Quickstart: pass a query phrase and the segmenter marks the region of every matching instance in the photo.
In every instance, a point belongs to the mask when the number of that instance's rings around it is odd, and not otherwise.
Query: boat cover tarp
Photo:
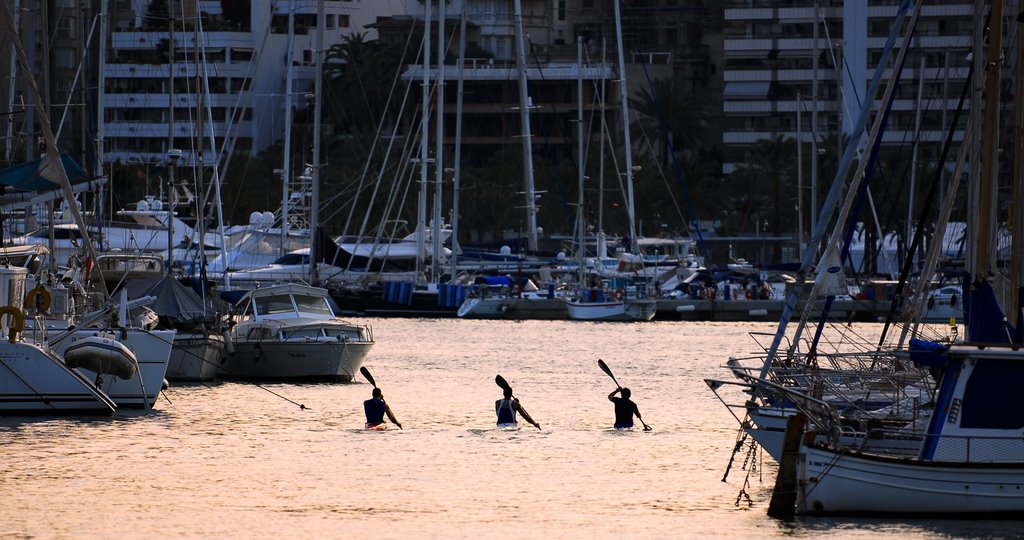
[[[438,305],[442,306],[451,307],[460,306],[465,298],[467,286],[455,284],[440,284],[438,287]]]
[[[196,292],[182,284],[176,279],[170,276],[166,276],[157,280],[145,279],[129,280],[125,286],[130,298],[136,298],[146,296],[156,296],[156,301],[147,306],[163,319],[174,322],[195,322],[215,318],[216,310],[210,306],[204,306],[203,300]]]
[[[482,284],[491,287],[512,286],[514,282],[510,276],[477,276],[474,281],[475,284]]]
[[[1007,321],[999,305],[992,287],[987,281],[979,280],[972,282],[970,274],[965,274],[964,283],[972,285],[964,287],[964,317],[967,336],[968,341],[986,343],[1009,343],[1016,332]]]
[[[383,288],[382,297],[385,301],[397,304],[406,305],[412,305],[412,301],[414,288],[414,284],[407,282],[396,282],[388,281],[383,283]]]
[[[1020,407],[1020,383],[1024,378],[1024,364],[1017,360],[993,359],[986,359],[977,361],[964,390],[960,421],[960,428],[979,429],[1018,430],[1024,427],[1024,407]]]
[[[318,262],[324,263],[341,268],[371,272],[398,271],[407,270],[400,265],[396,264],[394,260],[383,257],[377,257],[371,258],[352,254],[327,235],[323,228],[318,226],[315,230],[314,237]]]
[[[21,191],[46,191],[58,189],[58,185],[40,175],[40,165],[43,159],[38,159],[0,170],[0,184]],[[68,154],[64,153],[60,157],[69,180],[73,184],[86,178],[85,170],[73,160]]]
[[[918,367],[939,368],[944,367],[948,363],[947,346],[943,344],[931,341],[915,338],[911,338],[909,342],[910,358]]]

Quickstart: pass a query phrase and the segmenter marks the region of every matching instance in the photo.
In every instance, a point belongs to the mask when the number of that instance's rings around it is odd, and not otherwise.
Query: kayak
[[[365,430],[380,431],[384,431],[388,430],[388,426],[386,423],[374,424],[369,424],[368,422],[365,426]]]

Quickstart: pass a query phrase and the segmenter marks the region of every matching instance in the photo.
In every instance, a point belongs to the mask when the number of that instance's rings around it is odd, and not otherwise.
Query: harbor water
[[[174,385],[165,392],[153,413],[121,412],[110,418],[0,418],[0,537],[27,538],[201,537],[206,538],[702,538],[825,537],[836,538],[913,537],[1011,537],[1024,535],[1023,522],[848,519],[776,520],[765,516],[776,468],[767,455],[738,453],[727,480],[722,480],[737,438],[738,424],[705,384],[703,378],[729,378],[721,367],[729,356],[746,356],[758,350],[748,331],[773,332],[774,324],[669,322],[611,324],[552,321],[485,321],[402,319],[353,320],[372,324],[377,343],[365,362],[405,430],[363,431],[362,401],[370,397],[370,384],[250,384]],[[613,407],[606,397],[616,386],[596,365],[603,358],[621,384],[630,388],[650,431],[612,431]],[[542,429],[494,430],[494,401],[502,396],[494,375],[501,374]]]

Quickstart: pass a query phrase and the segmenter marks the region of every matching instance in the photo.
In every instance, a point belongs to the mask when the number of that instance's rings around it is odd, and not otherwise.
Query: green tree
[[[764,231],[777,236],[792,230],[795,223],[791,209],[795,208],[796,140],[780,135],[772,139],[762,139],[752,144],[748,159],[730,177],[730,186],[737,195],[734,199],[734,209],[739,215],[739,230],[748,230],[751,218],[765,221]],[[772,262],[781,263],[781,245],[776,243]]]

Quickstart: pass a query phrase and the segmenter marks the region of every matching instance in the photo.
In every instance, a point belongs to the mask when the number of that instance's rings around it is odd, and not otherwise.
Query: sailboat
[[[927,383],[927,395],[909,407],[914,420],[896,424],[873,423],[863,412],[846,411],[813,386],[853,372],[846,370],[813,371],[815,334],[808,355],[772,355],[784,335],[783,321],[759,376],[747,378],[752,399],[764,403],[767,395],[779,396],[791,405],[780,456],[780,468],[769,514],[780,517],[797,514],[984,516],[1018,517],[1024,510],[1024,499],[1018,494],[1024,482],[1024,420],[1017,387],[1024,373],[1024,351],[1021,347],[1020,250],[1015,251],[1011,273],[1003,274],[997,267],[991,246],[998,234],[990,202],[995,200],[993,151],[1000,83],[997,71],[986,73],[984,103],[972,100],[972,114],[950,192],[936,227],[943,228],[974,129],[986,126],[980,159],[971,159],[973,183],[968,191],[973,217],[968,268],[964,276],[963,300],[966,332],[962,340],[956,331],[943,340],[925,339],[906,328],[894,346],[887,341],[888,322],[876,347],[860,353],[872,372],[858,374],[879,377],[887,365],[904,374],[918,369],[933,379],[919,378],[918,383]],[[991,32],[985,39],[989,56],[1001,54],[1001,9],[992,7]],[[826,272],[837,262],[835,233],[819,266]],[[1019,150],[1015,156],[1015,201],[1021,201]],[[997,295],[994,286],[1005,278],[1010,284],[1011,295]],[[913,262],[909,255],[902,272],[900,286],[905,283]],[[908,26],[911,32],[921,5],[918,1]],[[974,58],[983,58],[984,46],[976,42]],[[901,3],[899,14],[909,12],[910,0]],[[891,102],[893,80],[882,102]],[[815,237],[828,216],[824,209]],[[863,168],[855,174],[851,192],[862,174]],[[806,377],[807,384],[794,384],[795,377]],[[960,99],[962,107],[970,85],[966,85]],[[999,299],[1010,299],[1004,310]],[[952,141],[951,129],[944,155]],[[915,233],[914,248],[922,236]]]
[[[113,400],[90,380],[69,365],[45,343],[26,338],[23,334],[25,319],[22,303],[27,269],[22,267],[0,267],[0,300],[4,339],[0,341],[0,414],[110,414],[118,408]]]
[[[606,279],[598,273],[587,274],[581,260],[579,266],[580,272],[579,286],[576,296],[565,300],[569,319],[573,320],[596,321],[651,321],[657,313],[657,301],[648,289],[645,282],[631,280],[624,277],[614,277]],[[619,0],[614,1],[618,58],[619,82],[623,129],[623,144],[626,160],[627,207],[631,241],[635,242],[636,238],[632,175],[635,171],[632,162],[632,150],[630,136],[628,99],[625,80],[625,68]],[[578,249],[581,259],[584,246],[584,228],[580,222],[579,230],[580,240]]]

